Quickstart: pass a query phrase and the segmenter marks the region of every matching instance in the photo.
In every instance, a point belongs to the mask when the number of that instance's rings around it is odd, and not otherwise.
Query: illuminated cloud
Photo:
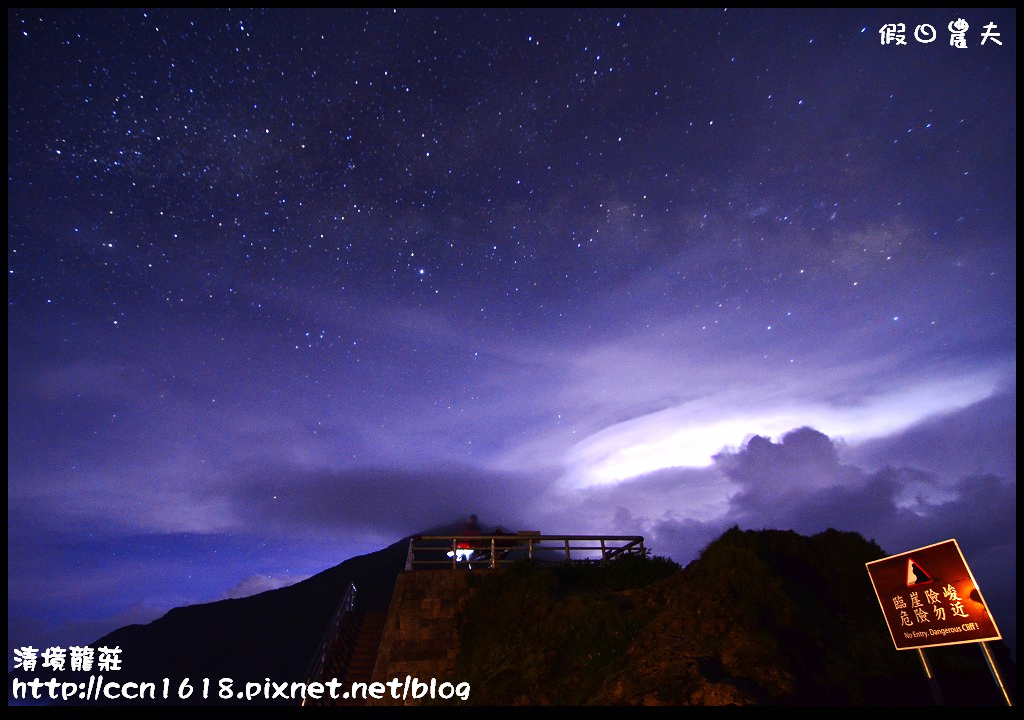
[[[796,427],[809,424],[831,436],[853,444],[898,433],[926,419],[955,412],[991,396],[998,387],[998,375],[993,372],[965,377],[939,378],[907,388],[876,393],[863,401],[849,405],[827,404],[808,396],[805,401],[776,405],[760,402],[752,387],[745,398],[742,391],[724,392],[616,424],[592,435],[571,448],[566,458],[568,482],[582,486],[607,484],[673,467],[703,467],[711,464],[716,455],[730,439],[737,444],[753,434],[776,439]]]

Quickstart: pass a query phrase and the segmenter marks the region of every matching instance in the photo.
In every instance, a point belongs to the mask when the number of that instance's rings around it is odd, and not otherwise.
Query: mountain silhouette
[[[885,556],[881,548],[856,533],[829,531],[808,538],[789,531],[742,531],[734,527],[708,546],[695,561],[664,576],[663,558],[637,556],[630,563],[566,566],[530,563],[512,565],[516,572],[466,574],[473,592],[463,597],[469,604],[457,619],[456,676],[473,685],[472,705],[744,705],[929,705],[931,697],[915,656],[894,650],[865,571],[865,563]],[[110,682],[171,683],[169,699],[86,702],[72,696],[67,704],[296,705],[294,700],[219,698],[219,681],[226,677],[237,691],[247,683],[302,683],[348,585],[357,586],[356,611],[386,614],[405,564],[411,535],[381,550],[355,557],[296,584],[248,597],[177,608],[150,624],[125,626],[97,640],[91,647],[120,647],[121,669],[104,674]],[[978,648],[960,645],[931,653],[950,705],[999,704]],[[1015,667],[1003,642],[991,646],[1015,693]],[[93,673],[28,673],[79,684]],[[428,529],[420,535],[446,535],[460,532],[461,522]],[[425,605],[442,602],[427,576]],[[195,691],[186,701],[176,691],[185,679]],[[12,672],[8,683],[27,680],[26,672]],[[203,679],[210,680],[206,698],[199,693]],[[16,700],[8,704],[58,704]],[[661,580],[647,576],[653,566]]]
[[[231,678],[237,688],[248,682],[303,681],[339,603],[351,583],[357,587],[357,609],[366,612],[387,612],[398,574],[404,569],[410,537],[406,537],[383,549],[347,560],[298,583],[250,596],[176,608],[149,624],[124,626],[91,643],[91,647],[120,647],[121,670],[107,673],[107,679],[119,682],[158,682],[168,677],[173,692],[185,677],[195,684],[198,679],[210,678],[212,690],[207,701],[195,695],[194,701],[215,704],[218,679]],[[81,682],[83,673],[46,673],[46,678],[53,676],[62,681]],[[9,673],[9,681],[25,673]],[[133,700],[130,705],[147,704],[141,700]]]

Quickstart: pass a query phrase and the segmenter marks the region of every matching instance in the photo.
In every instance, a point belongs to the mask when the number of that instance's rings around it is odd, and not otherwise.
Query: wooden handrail
[[[445,535],[415,536],[411,537],[407,557],[406,570],[475,567],[497,568],[523,558],[535,559],[543,562],[580,563],[604,562],[626,554],[647,554],[642,536],[580,535],[544,535],[532,532],[513,534],[487,535]]]

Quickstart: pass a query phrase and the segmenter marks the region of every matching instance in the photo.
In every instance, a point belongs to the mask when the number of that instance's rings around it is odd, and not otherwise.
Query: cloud
[[[823,433],[807,426],[786,432],[778,443],[759,435],[752,436],[739,451],[724,451],[714,456],[715,461],[726,475],[741,485],[742,489],[735,499],[737,503],[759,509],[769,509],[781,497],[810,490],[854,483],[860,480],[856,472],[840,467],[837,449],[830,438]]]
[[[576,531],[642,534],[655,554],[669,556],[684,564],[696,557],[699,551],[733,524],[745,529],[789,529],[809,535],[831,528],[857,532],[894,554],[952,538],[957,539],[1010,646],[1015,647],[1016,620],[1015,551],[1016,525],[1016,490],[1013,475],[967,474],[951,480],[919,467],[886,465],[875,470],[845,461],[858,450],[807,425],[783,433],[777,441],[755,434],[739,447],[716,453],[713,467],[666,469],[613,484],[563,488],[553,498],[546,522],[555,527],[567,526]],[[917,457],[934,447],[943,431],[962,429],[965,422],[986,418],[994,407],[987,400],[948,423],[930,419],[898,438],[908,457]],[[995,456],[1009,450],[997,442],[986,445]],[[916,450],[909,447],[915,439],[922,443]],[[998,413],[991,420],[998,423]]]
[[[715,518],[724,516],[729,510],[731,498],[738,486],[716,468],[669,468],[614,484],[577,487],[559,485],[551,487],[535,505],[535,513],[545,528],[565,528],[556,531],[583,534],[601,534],[611,527],[616,534],[646,534],[657,524],[663,522],[681,522],[699,518]]]
[[[294,584],[307,578],[290,576],[274,577],[258,574],[254,574],[243,578],[231,588],[226,591],[224,595],[225,599],[243,598]]]
[[[245,525],[279,533],[302,534],[371,534],[398,537],[456,521],[475,512],[483,524],[500,524],[511,528],[528,522],[529,498],[537,496],[546,484],[543,480],[507,473],[503,474],[456,466],[429,470],[402,470],[391,468],[369,468],[337,470],[284,466],[240,469],[224,492],[233,514]]]
[[[716,463],[741,489],[733,496],[726,518],[749,526],[754,523],[812,533],[831,527],[857,531],[874,538],[886,549],[899,549],[959,535],[982,548],[1002,544],[1015,535],[1015,485],[1008,479],[991,475],[962,477],[952,484],[942,483],[934,474],[914,468],[887,466],[873,473],[841,462],[837,443],[813,428],[800,428],[784,435],[778,444],[760,436],[752,437],[741,449],[716,455]]]
[[[849,461],[868,468],[877,468],[887,465],[899,465],[923,469],[951,482],[965,475],[989,473],[1012,478],[1016,473],[1015,455],[1016,441],[1016,398],[1014,390],[1000,392],[953,413],[928,418],[895,434],[844,447],[841,454]]]
[[[988,397],[996,388],[996,379],[987,373],[955,378],[932,378],[914,385],[880,390],[856,403],[826,397],[832,385],[814,373],[814,384],[789,388],[789,400],[783,402],[741,382],[709,391],[701,397],[612,424],[580,440],[566,452],[566,483],[583,486],[613,483],[668,467],[700,467],[710,465],[727,438],[741,438],[752,432],[774,438],[804,421],[851,442],[885,436],[908,428],[926,418],[955,411]]]

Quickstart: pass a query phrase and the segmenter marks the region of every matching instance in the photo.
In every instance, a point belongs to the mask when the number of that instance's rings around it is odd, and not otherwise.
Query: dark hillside
[[[544,565],[525,560],[499,572],[469,572],[469,593],[458,623],[455,681],[470,683],[472,705],[671,705],[934,706],[916,651],[895,651],[864,565],[887,554],[857,533],[830,530],[807,538],[790,531],[732,529],[706,547],[685,569],[662,557],[624,556],[605,565]],[[246,682],[301,681],[337,604],[351,581],[358,587],[358,611],[386,612],[407,554],[408,538],[382,550],[352,559],[297,584],[246,598],[178,608],[151,624],[123,627],[92,644],[121,648],[122,670],[108,674],[108,680],[154,682],[168,677],[175,687],[184,679],[212,678],[210,698],[191,697],[189,704],[217,704],[217,679],[230,678],[237,689]],[[947,705],[999,706],[1003,702],[976,643],[928,649]],[[1003,643],[989,643],[1014,698],[1017,672]],[[250,707],[275,702],[230,700]]]
[[[211,678],[210,698],[204,701],[195,693],[193,702],[215,704],[217,679],[232,678],[236,687],[270,678],[277,682],[302,680],[334,613],[350,582],[358,589],[357,609],[370,612],[386,612],[398,573],[404,568],[408,545],[407,537],[379,551],[351,559],[296,584],[248,597],[176,608],[150,624],[125,626],[91,643],[91,647],[120,647],[121,670],[107,674],[107,680],[146,682],[170,678],[173,691],[183,679]],[[83,673],[35,673],[37,675],[81,682]],[[137,700],[123,704],[139,705],[145,702]]]
[[[809,538],[789,531],[742,531],[735,527],[707,547],[691,565],[652,582],[663,566],[646,575],[634,571],[634,588],[583,586],[575,579],[541,567],[521,567],[501,578],[483,579],[463,617],[460,674],[474,685],[473,702],[482,704],[703,705],[935,705],[915,651],[895,651],[865,569],[866,562],[886,556],[879,546],[854,533],[830,530]],[[999,705],[1002,701],[976,644],[928,649],[947,705]],[[1015,672],[1003,643],[992,643],[1006,679],[1015,682]]]

